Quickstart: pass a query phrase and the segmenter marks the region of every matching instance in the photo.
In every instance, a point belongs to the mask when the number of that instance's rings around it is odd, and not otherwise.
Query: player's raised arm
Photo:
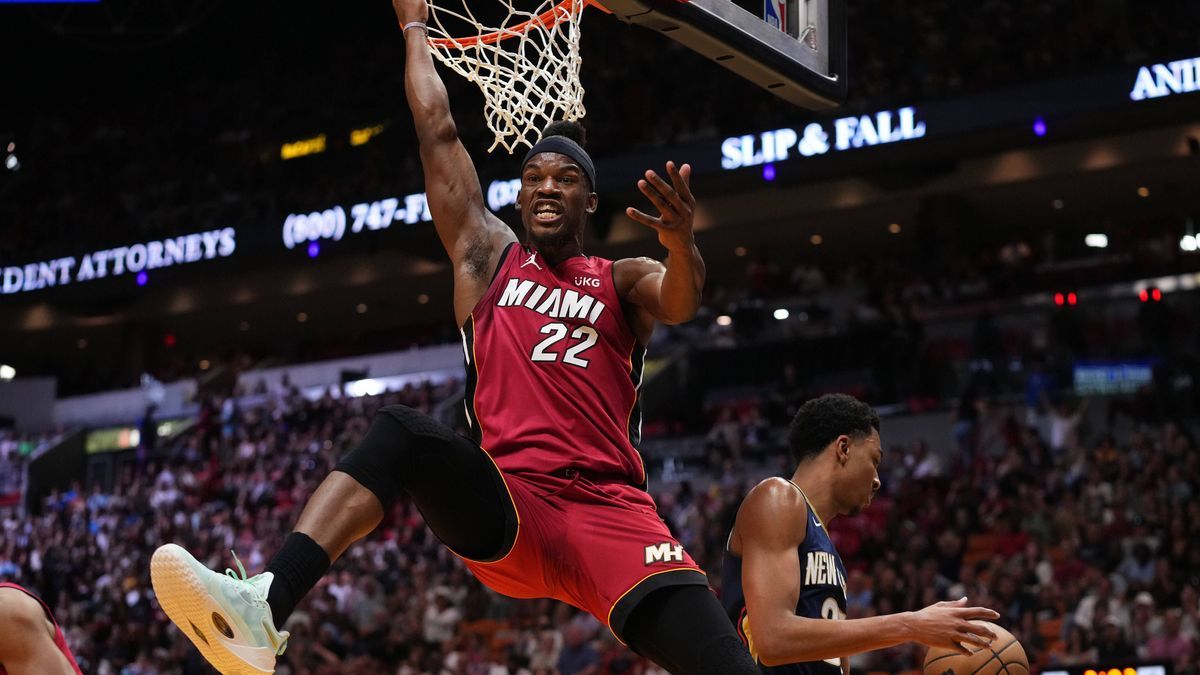
[[[749,493],[737,517],[735,533],[743,564],[742,578],[751,651],[765,666],[826,660],[889,647],[909,641],[971,653],[961,645],[984,646],[994,637],[986,627],[970,623],[971,619],[993,620],[999,617],[993,610],[966,606],[965,600],[938,603],[922,610],[853,620],[834,620],[799,617],[795,613],[801,589],[798,548],[805,538],[807,527],[807,506],[802,495],[784,480],[772,479],[762,483]]]
[[[644,179],[638,181],[638,188],[660,212],[656,217],[630,207],[626,212],[630,218],[657,231],[660,243],[669,251],[665,264],[645,258],[621,260],[635,278],[626,297],[631,304],[641,308],[656,320],[666,324],[683,323],[693,318],[700,305],[706,273],[704,262],[695,244],[693,228],[695,200],[690,188],[691,167],[687,163],[679,167],[668,161],[666,168],[670,184],[653,171],[647,171]]]
[[[487,210],[477,173],[470,157],[458,137],[445,86],[435,68],[424,25],[428,18],[427,0],[393,0],[393,6],[406,40],[405,89],[417,132],[429,206],[437,232],[455,267],[455,309],[461,324],[489,281],[505,244],[517,239],[506,225]]]

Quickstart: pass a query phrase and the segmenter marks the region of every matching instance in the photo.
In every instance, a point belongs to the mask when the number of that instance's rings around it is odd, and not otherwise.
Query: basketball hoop
[[[479,0],[430,0],[429,43],[434,54],[442,63],[480,88],[485,98],[485,120],[496,138],[488,152],[502,145],[511,155],[519,145],[532,146],[539,138],[541,130],[552,121],[581,119],[585,114],[583,101],[584,91],[580,81],[579,26],[584,9],[589,5],[600,7],[596,0],[542,0],[530,11],[514,8],[514,0],[496,0],[505,16],[497,26],[486,26],[478,20],[469,5],[479,6]],[[451,30],[473,30],[475,34],[458,37],[451,34]]]

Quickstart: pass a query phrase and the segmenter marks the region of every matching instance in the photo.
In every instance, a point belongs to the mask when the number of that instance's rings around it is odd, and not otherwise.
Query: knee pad
[[[399,405],[389,405],[380,409],[377,414],[377,418],[385,415],[395,420],[409,433],[431,439],[452,442],[458,438],[457,434],[450,428],[427,415],[407,406]]]
[[[426,415],[406,406],[392,405],[380,409],[363,439],[356,447],[344,455],[334,469],[347,474],[376,495],[386,511],[405,488],[406,468],[410,465],[415,446],[424,444],[414,443],[415,437],[443,442],[455,439],[455,432]]]

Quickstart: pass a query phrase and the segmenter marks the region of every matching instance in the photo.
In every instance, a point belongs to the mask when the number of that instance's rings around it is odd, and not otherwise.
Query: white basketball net
[[[502,145],[512,154],[518,145],[531,146],[539,140],[541,130],[552,121],[581,119],[585,114],[583,102],[584,91],[579,79],[579,24],[588,0],[543,0],[532,12],[513,8],[513,0],[496,0],[509,13],[499,26],[483,26],[471,12],[470,5],[481,0],[437,0],[444,6],[430,5],[429,42],[434,54],[443,64],[479,86],[485,96],[485,119],[496,138],[488,152]],[[447,31],[444,21],[454,26],[476,26],[474,35],[452,35]]]

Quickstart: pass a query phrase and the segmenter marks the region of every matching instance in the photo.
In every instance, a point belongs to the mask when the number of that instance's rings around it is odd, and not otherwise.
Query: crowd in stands
[[[947,420],[928,444],[890,445],[885,418],[881,493],[868,511],[830,524],[832,535],[849,570],[849,618],[916,609],[943,599],[968,596],[973,603],[994,607],[1039,666],[1129,657],[1172,661],[1178,675],[1194,675],[1200,658],[1200,479],[1200,453],[1188,427],[1118,414],[1112,434],[1102,415],[1076,418],[1056,431],[1048,409],[995,404],[982,406],[978,433],[956,445]],[[207,672],[185,638],[166,622],[149,585],[148,557],[161,542],[178,541],[214,569],[233,567],[232,548],[252,575],[262,569],[317,484],[365,429],[378,406],[399,403],[429,412],[457,387],[451,382],[356,399],[328,395],[309,401],[294,390],[277,391],[253,407],[223,400],[192,429],[142,459],[130,459],[110,489],[77,487],[50,495],[36,514],[5,513],[0,520],[0,577],[30,586],[50,602],[86,672],[127,675]],[[287,623],[293,637],[278,672],[503,675],[662,673],[626,650],[595,620],[555,601],[512,601],[485,590],[434,538],[411,503],[403,499],[387,515],[378,531],[346,553]],[[715,458],[681,482],[650,483],[664,519],[716,584],[724,540],[741,495],[762,476],[791,473],[789,456],[775,439],[795,400],[764,401],[751,424],[719,419],[708,439]],[[851,659],[855,670],[894,672],[919,667],[923,649],[904,645]]]
[[[730,302],[743,298],[768,299],[807,297],[856,292],[864,298],[929,311],[948,305],[1014,299],[1028,293],[1075,289],[1195,270],[1200,260],[1193,252],[1181,250],[1178,242],[1187,222],[1174,216],[1167,218],[1142,217],[1107,223],[1107,248],[1087,248],[1083,233],[1073,228],[1032,228],[1019,224],[957,236],[932,222],[918,222],[912,226],[915,232],[904,239],[885,240],[868,247],[831,247],[795,246],[789,250],[764,242],[754,250],[742,248],[746,262],[738,278],[718,270],[709,302]],[[963,218],[982,218],[984,214],[969,212]],[[847,241],[856,234],[842,234]]]
[[[61,437],[59,433],[21,434],[9,429],[0,428],[0,508],[14,506],[19,503],[24,485],[25,469],[30,457],[39,449]]]
[[[1200,311],[1195,293],[1158,291],[1152,284],[1140,294],[1128,283],[1195,269],[1198,260],[1176,247],[1163,245],[1167,236],[1150,231],[1144,239],[1130,241],[1126,254],[1099,252],[1089,257],[1058,258],[1021,240],[992,245],[992,252],[1021,247],[1027,259],[1008,272],[990,267],[983,255],[973,258],[983,272],[955,278],[959,265],[933,266],[927,275],[901,252],[887,259],[883,254],[823,251],[819,255],[789,252],[747,255],[742,278],[715,282],[698,319],[660,332],[660,339],[686,340],[705,359],[692,376],[713,387],[774,386],[785,377],[820,390],[850,391],[879,404],[904,404],[915,408],[950,405],[956,399],[1026,395],[1026,380],[1038,373],[1061,384],[1071,381],[1076,364],[1096,361],[1145,363],[1154,370],[1154,385],[1136,397],[1139,406],[1162,405],[1180,413],[1198,410],[1194,384],[1200,381],[1200,362],[1192,328]],[[743,356],[756,351],[769,364],[778,359],[792,371],[762,369],[754,375],[755,360]]]

